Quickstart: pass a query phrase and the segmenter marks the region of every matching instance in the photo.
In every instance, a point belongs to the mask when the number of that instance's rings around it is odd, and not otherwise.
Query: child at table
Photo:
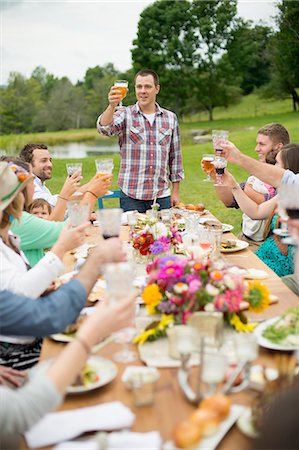
[[[52,208],[50,204],[47,200],[40,198],[36,198],[38,199],[33,200],[29,207],[28,212],[40,218],[47,220],[49,220],[50,215],[52,211]]]

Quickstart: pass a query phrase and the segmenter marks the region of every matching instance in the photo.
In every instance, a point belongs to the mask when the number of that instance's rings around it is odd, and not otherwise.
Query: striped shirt
[[[106,126],[100,125],[101,115],[97,122],[97,128],[100,133],[107,136],[118,135],[120,148],[121,164],[118,179],[118,184],[124,193],[130,197],[141,200],[152,200],[156,196],[161,198],[172,182],[180,182],[184,177],[178,120],[174,113],[161,107],[156,103],[155,119],[152,126],[136,104],[116,110],[112,123]]]

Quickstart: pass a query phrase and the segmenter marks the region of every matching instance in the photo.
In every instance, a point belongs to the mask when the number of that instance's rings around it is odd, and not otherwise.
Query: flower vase
[[[155,256],[150,253],[146,255],[142,255],[138,249],[133,249],[132,255],[133,259],[134,262],[138,264],[147,264],[153,261],[154,257]]]

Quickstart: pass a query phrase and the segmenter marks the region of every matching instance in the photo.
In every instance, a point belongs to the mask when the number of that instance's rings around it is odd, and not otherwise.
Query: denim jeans
[[[120,207],[125,211],[136,210],[141,213],[145,213],[147,211],[146,210],[150,209],[153,203],[153,200],[140,200],[132,198],[128,196],[122,191],[120,193]],[[161,198],[157,198],[157,202],[160,206],[159,210],[164,209],[168,209],[171,207],[171,203],[170,196],[169,196]]]

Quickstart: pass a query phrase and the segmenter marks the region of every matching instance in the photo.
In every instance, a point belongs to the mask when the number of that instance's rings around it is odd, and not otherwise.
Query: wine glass
[[[198,242],[201,249],[207,254],[209,254],[212,250],[214,242],[213,236],[210,230],[202,226],[201,225],[198,229]]]
[[[281,236],[288,236],[288,226],[286,222],[287,218],[294,219],[299,219],[299,202],[298,189],[295,185],[291,184],[281,184],[278,189],[278,204],[277,202],[278,209],[278,213],[283,221],[281,230]],[[291,238],[288,238],[282,241],[289,245],[296,245],[296,241]],[[278,230],[274,230],[275,233],[278,234]]]
[[[214,164],[216,176],[216,181],[214,185],[215,186],[222,187],[224,186],[222,178],[223,175],[226,167],[227,167],[227,160],[224,158],[220,157],[216,157],[214,160],[213,164]]]
[[[104,239],[108,239],[114,237],[119,237],[121,226],[121,219],[123,211],[121,208],[104,208],[96,211],[97,220],[98,220],[102,235]]]
[[[75,172],[79,172],[81,176],[82,172],[82,163],[66,163],[66,169],[69,177],[71,177]]]
[[[122,98],[120,102],[119,103],[119,107],[122,107],[122,100],[126,97],[128,90],[128,81],[126,80],[116,80],[114,83],[114,87],[116,87],[118,91],[120,91]]]
[[[103,158],[105,159],[96,159],[95,162],[97,174],[98,177],[101,177],[108,174],[111,174],[111,179],[112,177],[112,176],[114,165],[113,159],[107,158]],[[106,194],[107,195],[111,195],[114,193],[110,190],[108,190]]]
[[[135,270],[133,264],[128,262],[124,263],[114,263],[106,264],[104,270],[104,278],[106,282],[106,291],[110,302],[118,302],[132,296],[135,290],[133,283],[135,275]],[[128,348],[128,343],[132,340],[137,330],[133,327],[127,327],[113,334],[117,343],[123,344],[122,350],[113,354],[113,359],[118,362],[128,363],[137,360],[137,355]]]
[[[229,132],[226,130],[212,130],[212,139],[214,150],[216,154],[216,155],[221,156],[223,150],[218,143],[219,140],[227,140],[229,135]]]
[[[210,176],[214,169],[213,160],[214,162],[215,156],[216,155],[210,154],[203,154],[202,158],[201,163],[202,170],[206,173],[206,177],[203,181],[207,182],[211,182],[211,176]]]

